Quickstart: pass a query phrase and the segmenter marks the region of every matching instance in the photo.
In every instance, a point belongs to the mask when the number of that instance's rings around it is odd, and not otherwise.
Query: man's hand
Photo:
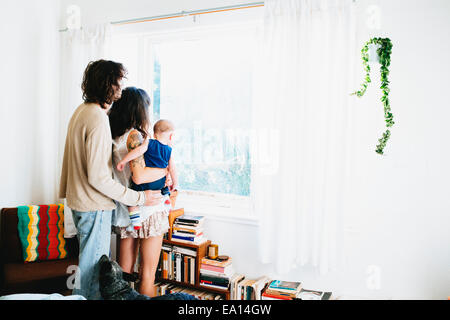
[[[147,206],[152,206],[157,205],[163,201],[163,195],[162,195],[160,190],[155,190],[157,191],[151,190],[147,190],[145,191],[146,197],[146,201],[144,205]]]
[[[117,170],[119,171],[123,171],[124,168],[126,163],[121,161],[117,164]]]

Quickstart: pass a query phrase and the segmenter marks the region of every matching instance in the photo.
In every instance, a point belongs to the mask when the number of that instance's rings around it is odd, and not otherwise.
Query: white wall
[[[58,63],[59,53],[58,36],[59,3],[55,0],[36,1],[32,0],[23,1],[2,1],[0,5],[0,39],[2,43],[0,53],[1,86],[0,105],[1,150],[0,165],[0,208],[28,204],[36,204],[51,203],[55,202],[56,166],[56,140],[58,107],[57,103],[59,70]]]
[[[258,260],[257,223],[243,224],[227,220],[211,219],[207,221],[207,236],[220,245],[220,253],[232,255],[236,270],[252,277],[264,274],[289,280],[301,280],[307,288],[329,290],[348,297],[447,299],[450,286],[450,232],[450,199],[447,185],[450,178],[450,152],[445,143],[450,134],[450,126],[446,123],[450,115],[448,95],[450,63],[448,59],[450,26],[450,2],[446,0],[394,0],[358,0],[359,26],[357,40],[361,47],[371,35],[389,36],[394,43],[391,70],[391,104],[396,124],[392,131],[392,137],[385,150],[386,155],[382,158],[373,151],[383,130],[383,112],[376,87],[377,76],[364,97],[352,106],[354,138],[352,142],[352,205],[346,214],[345,268],[321,277],[311,267],[300,267],[285,275],[274,274],[271,265],[261,265]],[[73,1],[63,0],[61,8],[62,17],[67,4],[78,4],[82,10],[82,24],[89,24],[235,4],[241,1],[125,1]],[[382,11],[381,31],[377,32],[369,31],[365,25],[366,9],[369,4],[378,4]],[[370,290],[367,283],[375,273],[368,274],[370,265],[380,272],[380,289]],[[357,64],[359,79],[355,83],[356,90],[362,78],[362,65]]]
[[[68,5],[75,4],[81,8],[81,21],[82,25],[117,21],[176,13],[183,11],[201,10],[207,8],[215,8],[232,5],[255,2],[262,2],[257,0],[253,1],[229,0],[164,0],[156,1],[140,0],[122,1],[100,0],[93,1],[89,0],[61,0],[61,26],[63,29],[66,25],[64,18],[66,14],[66,9]]]
[[[447,299],[450,286],[450,236],[448,232],[450,225],[450,200],[447,194],[447,182],[450,177],[449,161],[450,153],[445,145],[450,133],[450,127],[444,122],[449,116],[448,89],[450,82],[446,76],[450,70],[448,55],[450,44],[445,40],[450,32],[450,2],[444,0],[424,1],[359,1],[360,26],[357,39],[361,45],[372,35],[389,36],[393,42],[393,48],[390,79],[391,83],[390,101],[395,123],[384,157],[379,157],[373,150],[383,130],[383,109],[380,101],[379,78],[370,86],[366,96],[356,102],[353,119],[355,136],[353,148],[353,178],[352,191],[354,202],[347,218],[348,226],[356,232],[348,234],[348,274],[341,284],[352,283],[353,291],[372,296]],[[380,4],[382,12],[381,30],[378,34],[367,30],[363,17],[368,4]],[[370,264],[381,267],[381,290],[371,291],[366,288],[367,275],[365,271]],[[362,65],[360,71],[362,81]]]

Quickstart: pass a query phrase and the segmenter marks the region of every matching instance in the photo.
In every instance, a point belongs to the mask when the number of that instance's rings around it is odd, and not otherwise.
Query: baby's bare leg
[[[134,230],[138,230],[141,228],[141,224],[140,211],[138,206],[131,206],[127,208],[129,209],[128,210],[132,226],[133,225]]]

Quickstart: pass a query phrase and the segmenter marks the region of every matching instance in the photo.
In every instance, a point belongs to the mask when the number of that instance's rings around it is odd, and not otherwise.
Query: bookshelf
[[[190,284],[185,282],[181,282],[173,280],[165,279],[158,275],[154,282],[163,282],[168,283],[175,284],[179,286],[209,292],[223,295],[225,300],[230,300],[230,290],[225,290],[214,288],[202,286],[200,284],[200,267],[202,258],[206,256],[208,246],[212,243],[208,240],[198,245],[170,240],[164,239],[163,244],[171,245],[179,247],[183,247],[195,250],[196,251],[195,264],[195,279],[194,284]]]

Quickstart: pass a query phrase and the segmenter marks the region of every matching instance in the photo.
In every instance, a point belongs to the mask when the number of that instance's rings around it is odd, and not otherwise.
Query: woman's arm
[[[146,151],[148,149],[149,139],[146,139],[144,143],[130,151],[128,153],[117,165],[117,170],[122,171],[127,163],[138,158],[138,157],[143,155]]]
[[[142,155],[135,159],[130,162],[130,168],[133,182],[137,184],[152,182],[160,179],[167,175],[167,169],[155,168],[150,168],[145,166],[145,161]],[[140,146],[143,142],[141,135],[137,130],[132,130],[129,135],[127,141],[127,147],[129,152],[134,149]]]

